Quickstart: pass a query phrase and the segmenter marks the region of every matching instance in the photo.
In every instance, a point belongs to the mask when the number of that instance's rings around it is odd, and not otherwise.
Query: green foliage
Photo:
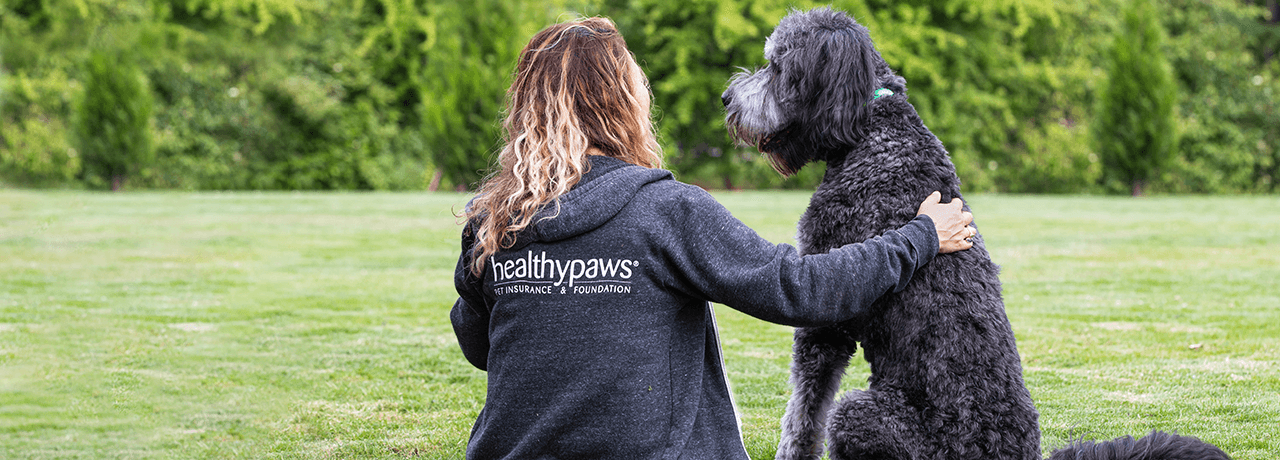
[[[1089,145],[1088,129],[1074,124],[1073,120],[1066,117],[1058,117],[1057,122],[1038,126],[1030,123],[1020,133],[1024,143],[1017,156],[1010,158],[1005,168],[990,168],[1006,179],[1002,181],[1005,190],[1018,193],[1077,193],[1091,190],[1101,177],[1102,166],[1097,155],[1079,147]],[[1018,176],[1027,178],[1019,181]]]
[[[550,3],[527,0],[78,0],[12,0],[0,6],[0,181],[21,186],[79,186],[85,165],[73,139],[74,101],[81,98],[88,78],[82,67],[92,49],[128,49],[154,95],[154,163],[129,179],[132,187],[199,189],[423,189],[436,181],[444,188],[474,186],[499,146],[503,98],[519,49],[540,28],[584,14],[603,14],[616,21],[651,82],[658,128],[669,166],[683,179],[709,187],[813,187],[822,173],[820,163],[796,178],[781,180],[754,149],[733,147],[725,131],[719,95],[733,72],[763,64],[762,42],[789,8],[810,8],[827,2],[768,0],[558,0]],[[1127,1],[840,0],[833,3],[867,26],[886,60],[908,80],[909,95],[925,122],[945,143],[967,190],[1048,193],[1105,191],[1120,179],[1105,181],[1089,130],[1098,127],[1100,86],[1107,77],[1105,57]],[[1182,137],[1169,162],[1148,181],[1151,192],[1274,193],[1280,189],[1280,112],[1274,102],[1280,87],[1280,28],[1260,0],[1156,0],[1177,91],[1175,129]]]
[[[1175,88],[1162,46],[1163,39],[1154,8],[1148,0],[1131,0],[1131,4],[1124,10],[1121,26],[1107,55],[1109,77],[1104,84],[1098,104],[1097,118],[1094,123],[1094,137],[1107,174],[1120,182],[1122,187],[1130,187],[1134,196],[1141,195],[1144,184],[1172,159],[1176,137],[1174,130],[1174,116]]]
[[[1153,186],[1167,191],[1206,193],[1273,193],[1280,190],[1280,107],[1275,101],[1280,94],[1280,60],[1266,61],[1265,51],[1270,40],[1280,36],[1280,26],[1263,22],[1266,11],[1259,7],[1235,2],[1210,2],[1169,0],[1170,8],[1162,8],[1165,26],[1169,33],[1168,48],[1174,74],[1183,96],[1179,101],[1179,154]]]
[[[370,64],[356,55],[362,10],[346,3],[297,3],[293,9],[255,11],[292,11],[285,21],[243,18],[239,9],[176,8],[167,12],[164,48],[173,51],[154,60],[151,74],[166,108],[157,117],[161,133],[161,173],[151,179],[163,187],[234,189],[419,189],[425,187],[431,173],[419,128],[404,116],[415,108],[401,106],[389,84],[376,78]],[[314,27],[309,22],[332,25],[333,30]],[[201,56],[193,63],[188,56]]]
[[[501,119],[505,94],[520,51],[532,35],[553,21],[572,19],[556,16],[564,12],[559,2],[492,0],[478,0],[466,2],[441,1],[430,5],[428,13],[407,29],[415,33],[417,38],[413,40],[393,34],[389,23],[384,45],[393,51],[387,56],[397,63],[408,62],[415,66],[424,61],[422,68],[403,69],[419,82],[415,96],[420,98],[423,126],[432,161],[455,184],[473,187],[490,166],[501,141]],[[405,53],[423,58],[403,60]]]
[[[74,36],[79,41],[87,39],[87,32],[78,27],[79,13],[72,5],[58,2],[24,1],[0,4],[0,181],[22,186],[65,186],[73,183],[80,172],[80,159],[70,140],[71,112],[83,86],[76,78],[78,66],[86,53],[53,36]]]
[[[80,159],[78,153],[68,142],[68,129],[60,113],[71,104],[69,90],[74,85],[63,75],[42,79],[34,79],[19,74],[16,76],[0,76],[0,177],[19,186],[59,186],[71,183],[80,171]]]
[[[73,126],[73,136],[81,156],[85,179],[92,185],[109,185],[112,190],[119,190],[127,176],[137,174],[152,163],[155,157],[151,139],[150,120],[153,107],[153,100],[148,87],[131,59],[124,54],[94,51],[85,64],[85,92],[77,105]]]

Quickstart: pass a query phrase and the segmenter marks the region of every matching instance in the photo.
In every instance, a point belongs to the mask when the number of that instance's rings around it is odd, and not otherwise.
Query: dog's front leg
[[[793,356],[791,379],[793,392],[782,420],[781,440],[775,458],[781,460],[819,459],[823,454],[824,426],[845,369],[856,348],[855,338],[845,328],[833,327],[797,328],[794,335]]]

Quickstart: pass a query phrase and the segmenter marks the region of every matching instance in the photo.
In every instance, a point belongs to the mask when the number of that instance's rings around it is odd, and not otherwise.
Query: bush
[[[7,182],[24,186],[62,186],[72,183],[81,168],[78,152],[68,142],[68,130],[63,116],[78,85],[61,73],[41,79],[29,78],[22,75],[6,77],[0,82],[0,130],[0,176]]]
[[[153,101],[150,92],[135,64],[122,53],[94,51],[85,64],[85,91],[77,106],[73,126],[73,135],[82,159],[84,178],[93,186],[108,184],[113,191],[120,190],[128,176],[139,173],[154,161],[150,125]]]
[[[1014,157],[1009,165],[992,167],[992,174],[998,177],[1005,191],[1019,193],[1076,193],[1092,191],[1101,176],[1101,164],[1097,155],[1089,147],[1089,128],[1075,124],[1069,117],[1059,117],[1056,122],[1037,126],[1031,123],[1022,130],[1023,146],[1019,150],[1024,153]]]
[[[210,18],[204,10],[175,13],[161,48],[169,50],[152,61],[149,72],[161,103],[156,117],[159,136],[156,173],[147,179],[156,187],[192,189],[344,189],[401,190],[426,188],[432,172],[413,103],[399,100],[400,95],[376,74],[366,52],[358,49],[362,10],[337,8],[300,10],[301,19],[277,21],[265,29],[224,12]],[[310,27],[311,23],[328,24],[332,29]],[[251,25],[262,34],[245,30]]]
[[[1104,84],[1099,100],[1097,118],[1094,122],[1094,138],[1104,165],[1106,175],[1130,188],[1133,196],[1140,196],[1146,183],[1173,158],[1175,139],[1173,113],[1176,91],[1162,46],[1163,36],[1154,9],[1148,0],[1134,0],[1124,12],[1122,25],[1108,54],[1109,79]]]
[[[1265,53],[1267,35],[1280,38],[1280,25],[1264,26],[1260,18],[1269,13],[1256,6],[1232,2],[1203,2],[1195,0],[1169,0],[1170,8],[1163,9],[1165,27],[1169,32],[1168,47],[1175,78],[1182,92],[1178,103],[1180,140],[1177,156],[1152,186],[1162,191],[1190,193],[1274,193],[1280,190],[1280,132],[1280,105],[1276,102],[1280,92],[1280,61],[1273,57],[1268,63]]]

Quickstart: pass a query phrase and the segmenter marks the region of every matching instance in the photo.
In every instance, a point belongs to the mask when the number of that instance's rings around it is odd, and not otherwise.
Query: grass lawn
[[[452,214],[468,197],[455,194],[276,193],[107,193],[0,191],[0,458],[459,458],[484,395],[485,376],[462,359],[448,321],[459,229]],[[1050,197],[989,195],[969,197],[990,251],[1002,268],[1006,306],[1019,341],[1027,383],[1039,409],[1046,450],[1074,436],[1101,439],[1159,429],[1194,435],[1218,445],[1238,460],[1280,457],[1280,197]],[[722,306],[716,310],[749,450],[754,458],[772,458],[786,396],[791,329],[759,322]],[[746,192],[716,194],[739,217],[772,241],[789,242],[809,195],[795,192]],[[846,377],[846,387],[864,386],[867,367],[859,358]]]

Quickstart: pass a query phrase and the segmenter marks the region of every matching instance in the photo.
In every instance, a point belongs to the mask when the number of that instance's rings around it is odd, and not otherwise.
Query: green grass
[[[467,200],[457,194],[126,193],[0,191],[0,458],[459,458],[484,394],[485,375],[462,360],[448,322],[458,230],[451,212]],[[1195,435],[1222,447],[1237,459],[1271,459],[1280,454],[1280,200],[1274,197],[1161,197],[1148,199],[987,195],[969,197],[993,257],[1002,267],[1006,306],[1019,341],[1027,383],[1039,408],[1046,449],[1073,437],[1108,438],[1160,429]],[[729,369],[752,457],[771,458],[786,397],[791,329],[754,320],[722,306],[717,309]],[[808,195],[791,192],[717,194],[736,215],[772,241],[789,242]],[[859,359],[845,380],[850,389],[864,385],[867,368]]]

